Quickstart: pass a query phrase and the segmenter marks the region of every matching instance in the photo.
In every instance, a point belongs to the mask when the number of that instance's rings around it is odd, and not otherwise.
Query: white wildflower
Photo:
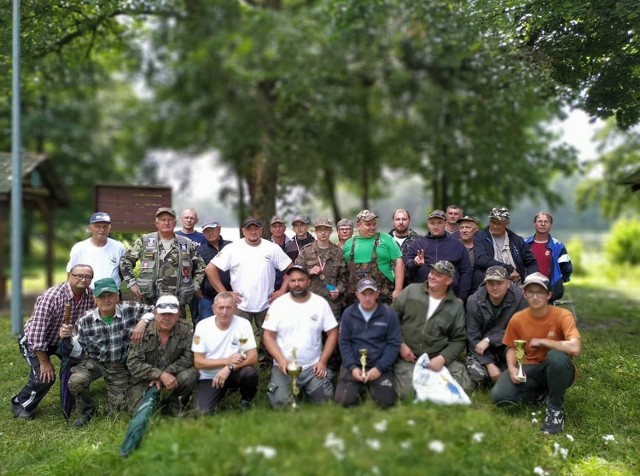
[[[98,451],[102,443],[99,441],[97,442],[92,444],[92,450],[94,451]]]
[[[538,423],[538,419],[537,418],[533,418],[532,417],[531,422],[534,424]]]
[[[481,432],[477,432],[472,435],[472,441],[478,443],[482,442],[484,438],[485,434]]]
[[[560,456],[564,459],[566,459],[568,454],[568,450],[567,449],[562,447],[559,443],[555,442],[554,443],[554,451],[552,455],[554,457]]]
[[[406,422],[408,426],[413,426],[417,423],[412,419],[408,419],[410,420],[406,420],[408,421]]]
[[[405,440],[400,443],[400,447],[405,450],[408,450],[412,448],[412,441],[410,440]]]
[[[430,450],[435,453],[443,453],[445,448],[445,446],[443,442],[439,440],[434,440],[430,442],[428,446],[429,450]]]
[[[330,432],[325,438],[324,447],[330,450],[336,459],[340,460],[344,460],[344,455],[345,447],[344,440],[335,436],[334,432]]]
[[[380,441],[376,439],[366,439],[366,443],[371,449],[375,450],[379,450],[381,446],[380,443]]]
[[[360,430],[358,426],[357,425],[352,427],[352,433],[356,435],[360,435]]]
[[[276,456],[277,452],[275,448],[270,447],[266,446],[258,445],[259,446],[245,448],[244,453],[247,455],[255,454],[259,454],[263,455],[266,459],[271,459]]]
[[[381,433],[385,432],[387,430],[387,426],[388,426],[387,420],[383,420],[373,425],[375,429],[376,430]]]
[[[549,473],[539,466],[537,466],[533,469],[533,473],[540,476],[548,476],[549,474]]]
[[[609,441],[615,441],[614,435],[610,434],[606,435],[604,435],[603,438],[606,444],[608,444]]]
[[[571,435],[570,434],[566,434],[567,439],[571,441],[572,442],[574,442],[575,438]]]
[[[379,476],[380,474],[381,476],[381,472],[378,466],[374,466],[371,468],[372,474]]]

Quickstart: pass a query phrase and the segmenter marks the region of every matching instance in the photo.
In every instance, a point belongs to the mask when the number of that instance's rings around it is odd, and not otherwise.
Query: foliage
[[[607,255],[611,262],[618,264],[627,264],[633,266],[640,265],[640,240],[637,239],[640,234],[640,221],[636,219],[623,219],[616,222],[612,227],[610,237],[606,242],[604,248]]]
[[[565,245],[571,259],[572,269],[572,276],[584,276],[588,273],[584,263],[584,246],[582,242],[579,237],[572,237],[570,241]]]

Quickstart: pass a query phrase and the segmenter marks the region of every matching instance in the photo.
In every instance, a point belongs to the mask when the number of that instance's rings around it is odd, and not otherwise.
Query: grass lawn
[[[346,410],[332,404],[320,407],[303,404],[298,413],[270,411],[263,390],[258,395],[255,407],[247,412],[237,410],[233,396],[216,416],[197,420],[190,418],[177,419],[155,415],[140,448],[125,460],[118,453],[129,419],[124,413],[114,417],[98,416],[84,429],[75,430],[66,425],[59,409],[58,383],[41,403],[34,421],[14,421],[10,408],[10,398],[26,383],[27,365],[19,355],[15,338],[11,337],[8,313],[0,317],[0,396],[0,473],[16,475],[53,474],[87,474],[98,475],[141,474],[370,475],[519,475],[544,474],[597,475],[640,475],[637,444],[640,439],[640,358],[638,352],[638,334],[640,330],[640,301],[637,282],[605,286],[588,279],[576,280],[567,290],[574,300],[585,353],[578,361],[581,376],[567,393],[565,434],[546,436],[539,431],[545,408],[522,406],[507,411],[495,409],[490,403],[487,390],[473,393],[471,407],[449,407],[403,402],[389,411],[380,411],[368,402],[359,408]],[[93,390],[101,407],[104,399],[104,387],[98,383]],[[269,376],[262,375],[262,390]]]

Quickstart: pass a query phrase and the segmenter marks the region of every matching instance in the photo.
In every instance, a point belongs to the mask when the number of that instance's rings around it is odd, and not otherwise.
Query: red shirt
[[[534,240],[531,244],[531,249],[534,256],[537,262],[538,266],[538,271],[544,275],[548,278],[550,278],[551,262],[552,255],[551,250],[547,248],[547,242],[541,243]]]

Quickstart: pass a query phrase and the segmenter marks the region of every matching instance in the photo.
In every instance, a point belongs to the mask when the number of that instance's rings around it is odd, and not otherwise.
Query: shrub
[[[606,241],[604,246],[605,254],[612,263],[619,264],[627,264],[635,266],[640,264],[640,221],[633,219],[623,219],[617,221],[612,228],[610,236]]]
[[[573,270],[572,275],[575,276],[584,276],[587,274],[587,270],[584,264],[584,245],[582,241],[577,237],[572,237],[571,239],[565,246],[570,256]]]

